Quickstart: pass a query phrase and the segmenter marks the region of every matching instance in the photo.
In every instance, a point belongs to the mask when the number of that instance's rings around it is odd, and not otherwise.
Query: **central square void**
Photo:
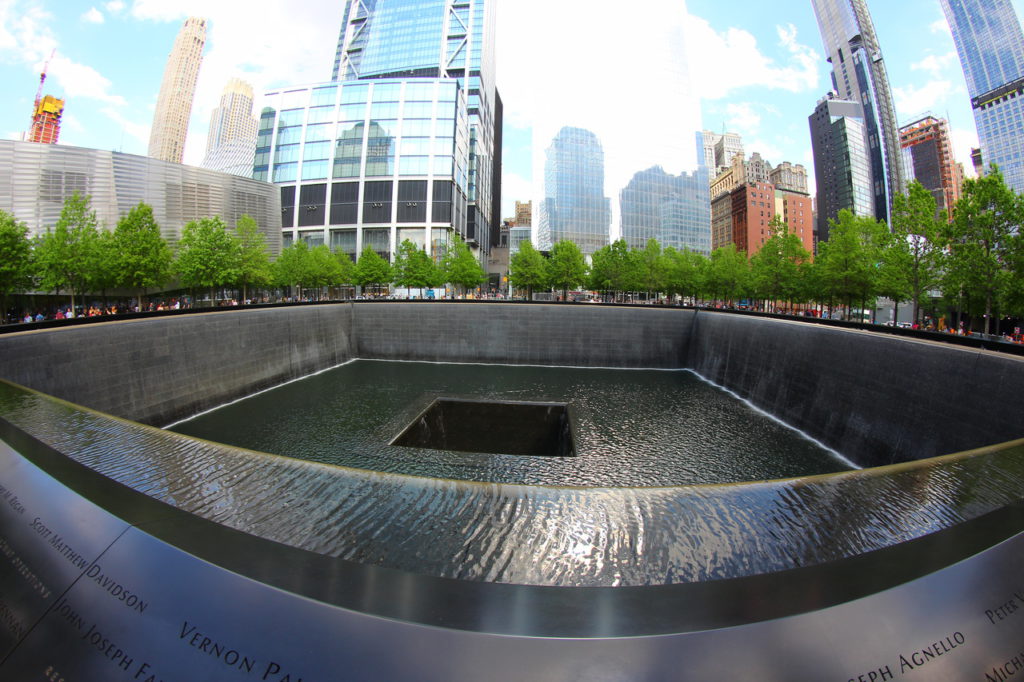
[[[567,457],[576,455],[570,413],[566,403],[503,401],[481,401],[451,398],[437,398],[421,413],[392,441],[392,445],[454,451],[554,457]]]

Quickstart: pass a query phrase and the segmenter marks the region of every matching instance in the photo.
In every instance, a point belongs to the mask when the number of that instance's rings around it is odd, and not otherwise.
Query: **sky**
[[[696,158],[694,134],[702,128],[740,133],[747,154],[757,151],[768,161],[802,163],[814,177],[807,117],[830,88],[829,71],[810,0],[767,3],[756,0],[647,0],[627,6],[608,0],[498,0],[497,84],[504,102],[503,217],[510,217],[513,201],[538,195],[546,146],[560,127],[568,125],[592,129],[602,141],[606,158],[606,192],[616,206],[618,193],[634,173],[656,164],[673,174],[692,168]],[[0,134],[17,140],[28,127],[41,68],[55,48],[44,91],[67,99],[60,140],[62,144],[145,154],[153,112],[167,56],[184,19],[191,14],[208,18],[207,40],[186,146],[185,163],[197,165],[202,161],[210,115],[231,76],[251,82],[257,95],[276,87],[329,81],[345,0],[109,0],[0,0]],[[938,0],[868,0],[890,79],[901,125],[927,112],[950,119],[956,158],[970,171],[969,151],[978,140],[962,70]],[[1020,17],[1024,0],[1011,0]]]

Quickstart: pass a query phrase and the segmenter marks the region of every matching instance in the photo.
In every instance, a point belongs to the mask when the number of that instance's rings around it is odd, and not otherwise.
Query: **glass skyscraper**
[[[811,0],[817,18],[828,60],[832,66],[832,82],[839,99],[856,102],[862,106],[870,166],[874,216],[888,222],[893,196],[903,192],[905,186],[898,126],[886,69],[870,15],[865,0]]]
[[[697,171],[676,176],[665,172],[659,165],[636,174],[620,194],[622,237],[630,248],[643,249],[649,239],[656,239],[663,248],[672,247],[678,250],[687,249],[707,255],[711,253],[710,207],[709,186],[707,170],[703,165]]]
[[[539,249],[547,250],[561,240],[572,240],[586,256],[609,243],[611,220],[610,199],[604,196],[604,152],[596,135],[588,130],[572,127],[563,127],[554,138],[546,153],[544,173],[544,198],[540,205],[540,216],[536,240]]]
[[[495,86],[494,40],[495,36],[495,0],[347,0],[337,47],[332,79],[340,82],[386,78],[432,78],[457,80],[466,93],[470,138],[470,150],[466,189],[468,201],[465,238],[486,252],[492,240],[496,243],[500,222],[500,160],[501,102]]]
[[[979,135],[983,162],[987,166],[995,162],[1009,186],[1019,193],[1024,193],[1024,36],[1010,0],[942,0],[943,9],[950,27],[966,79]]]
[[[841,100],[831,96],[822,99],[809,119],[817,189],[817,232],[819,241],[827,241],[829,234],[829,220],[837,218],[839,211],[845,209],[862,216],[875,216],[873,177],[868,150],[869,135],[864,108],[857,102]]]

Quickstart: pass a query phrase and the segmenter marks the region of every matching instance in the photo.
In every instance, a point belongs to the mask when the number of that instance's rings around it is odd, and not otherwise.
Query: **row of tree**
[[[188,222],[173,250],[162,236],[151,207],[141,202],[120,219],[113,230],[102,229],[87,197],[75,194],[67,199],[54,227],[35,239],[29,239],[27,227],[0,210],[0,293],[4,312],[9,294],[29,290],[67,292],[73,308],[77,297],[87,293],[104,295],[111,290],[135,291],[141,306],[147,291],[163,289],[172,283],[187,289],[214,290],[227,287],[239,290],[244,300],[252,291],[272,286],[294,286],[319,291],[325,286],[382,286],[390,284],[412,288],[440,287],[447,283],[466,288],[475,287],[488,277],[467,245],[458,236],[436,260],[408,240],[400,244],[394,266],[368,246],[354,263],[346,253],[334,253],[325,245],[312,247],[300,240],[285,249],[275,261],[268,256],[264,235],[253,218],[243,214],[232,231],[219,216]]]
[[[688,250],[664,249],[653,239],[642,249],[629,249],[622,239],[593,253],[589,268],[578,248],[570,242],[558,242],[546,258],[526,241],[510,261],[509,281],[530,295],[536,290],[552,288],[566,292],[581,287],[611,295],[641,292],[734,302],[745,298],[762,301],[769,305],[808,303],[866,309],[880,296],[912,305],[914,321],[921,321],[923,307],[937,291],[951,308],[984,316],[986,333],[996,315],[1024,315],[1024,214],[1024,199],[1008,188],[995,166],[986,176],[966,182],[950,222],[944,212],[937,211],[935,197],[917,182],[911,183],[906,194],[895,197],[891,229],[880,221],[843,211],[830,224],[829,239],[818,243],[818,253],[814,258],[778,216],[770,223],[771,238],[750,258],[731,244],[715,250],[709,257]]]

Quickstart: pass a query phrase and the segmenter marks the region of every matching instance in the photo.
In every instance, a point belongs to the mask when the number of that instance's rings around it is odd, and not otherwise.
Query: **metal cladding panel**
[[[281,234],[277,226],[280,214],[280,198],[274,185],[229,174],[139,156],[101,150],[16,141],[0,140],[0,179],[0,207],[28,225],[31,235],[39,235],[53,226],[59,218],[65,199],[77,192],[90,196],[93,210],[102,226],[112,230],[119,219],[140,202],[149,204],[166,240],[173,246],[187,221],[219,215],[233,229],[239,216],[246,212],[254,218],[265,236],[268,251],[275,256],[281,252]]]

